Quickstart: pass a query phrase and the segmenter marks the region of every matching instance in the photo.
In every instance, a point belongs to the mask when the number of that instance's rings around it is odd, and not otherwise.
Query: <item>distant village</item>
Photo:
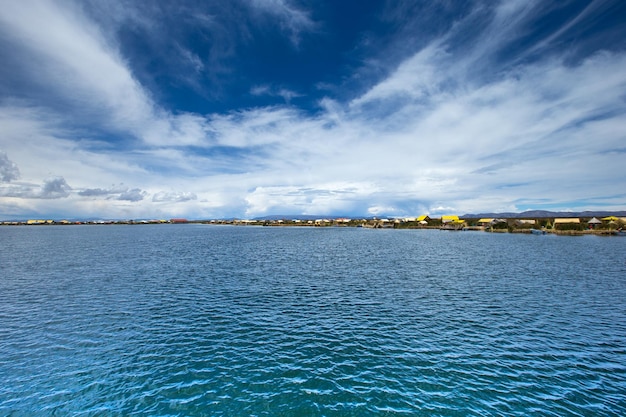
[[[613,216],[584,218],[576,217],[550,218],[461,218],[455,215],[446,215],[439,217],[431,217],[427,214],[416,217],[390,218],[354,218],[284,219],[230,219],[190,220],[183,218],[140,220],[96,220],[82,221],[31,219],[24,221],[2,221],[0,225],[7,226],[98,225],[130,225],[153,224],[185,224],[189,223],[200,224],[247,226],[282,226],[319,227],[357,227],[375,229],[435,229],[455,231],[481,231],[501,233],[524,233],[545,234],[550,233],[566,235],[601,234],[615,235],[620,234],[625,234],[626,218]]]

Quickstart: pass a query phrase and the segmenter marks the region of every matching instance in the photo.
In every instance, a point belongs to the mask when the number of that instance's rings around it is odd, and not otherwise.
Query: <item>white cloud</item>
[[[82,105],[107,109],[107,117],[112,117],[111,125],[132,127],[153,113],[152,104],[150,99],[129,72],[117,51],[107,44],[104,38],[94,25],[85,18],[79,9],[72,7],[70,3],[57,4],[44,1],[33,2],[13,2],[3,5],[0,17],[5,35],[15,39],[23,50],[23,54],[29,54],[33,65],[24,69],[36,72],[46,86],[56,88],[58,93],[68,98],[67,92],[71,92],[72,99]]]
[[[2,197],[11,198],[11,209],[45,210],[35,199],[55,199],[81,214],[136,217],[170,213],[189,217],[252,216],[275,213],[410,215],[433,213],[509,210],[534,202],[594,199],[611,207],[623,207],[623,196],[614,187],[626,181],[623,164],[625,119],[626,58],[623,53],[598,53],[572,66],[559,56],[523,65],[503,66],[489,76],[477,76],[475,65],[488,60],[523,28],[532,11],[521,2],[505,2],[473,48],[457,51],[448,45],[466,23],[460,21],[451,31],[406,59],[386,77],[347,104],[331,98],[322,99],[318,114],[305,113],[290,105],[247,109],[221,114],[173,113],[159,107],[136,78],[112,40],[69,3],[34,2],[28,6],[13,1],[0,10],[3,36],[37,65],[37,78],[63,100],[72,101],[79,114],[60,114],[53,109],[7,98],[0,103],[0,172]],[[285,28],[294,36],[315,26],[308,15],[284,1],[254,2],[255,7],[282,17]],[[88,116],[95,126],[122,134],[115,139],[130,142],[113,147],[73,121]],[[259,84],[250,94],[282,96],[288,104],[298,93],[279,87]],[[189,62],[199,64],[190,51]]]
[[[89,198],[102,198],[123,201],[137,202],[143,200],[148,194],[147,192],[137,188],[131,188],[127,187],[122,184],[105,189],[101,188],[87,188],[77,192],[78,196]]]
[[[122,201],[126,201],[135,202],[143,200],[147,195],[147,193],[137,188],[133,188],[135,189],[130,189],[120,194],[117,199]]]
[[[352,183],[336,182],[334,183],[318,184],[314,187],[290,186],[261,186],[248,193],[245,200],[247,204],[246,216],[257,216],[275,213],[280,210],[284,210],[283,214],[333,214],[353,211],[356,203],[361,203],[361,199],[374,191],[369,184],[361,183]]]
[[[68,3],[39,2],[13,2],[0,9],[0,22],[6,37],[15,44],[32,64],[22,67],[23,71],[30,72],[30,78],[56,94],[62,100],[69,101],[77,114],[69,115],[60,114],[56,116],[76,121],[81,118],[116,132],[128,133],[150,145],[163,146],[198,145],[204,143],[206,135],[204,128],[205,119],[193,114],[185,113],[174,115],[158,107],[151,96],[135,78],[117,49],[97,27],[83,15],[79,7]]]
[[[63,198],[69,196],[71,189],[64,178],[60,177],[56,178],[51,178],[45,180],[40,193],[41,198],[50,199]]]
[[[4,184],[0,185],[0,196],[6,197],[32,199],[44,199],[44,200],[65,198],[69,196],[72,189],[67,183],[65,179],[61,177],[56,177],[54,178],[47,178],[41,185],[25,183],[17,183],[8,185]]]
[[[382,206],[376,205],[367,208],[367,213],[372,216],[391,215],[397,214],[398,210],[394,207],[389,205]]]
[[[350,102],[351,107],[356,108],[370,104],[385,104],[380,102],[384,100],[418,100],[422,99],[431,101],[442,93],[441,84],[448,77],[448,73],[441,70],[440,63],[450,58],[438,42],[425,48],[402,63],[390,76],[374,86],[363,95]]]
[[[0,151],[0,181],[5,182],[9,182],[13,180],[16,180],[20,178],[20,174],[19,170],[17,166],[14,162],[10,160],[5,152]]]
[[[164,202],[184,202],[188,201],[197,200],[197,194],[190,192],[177,192],[173,191],[169,192],[162,191],[157,193],[153,195],[152,201],[161,203]]]

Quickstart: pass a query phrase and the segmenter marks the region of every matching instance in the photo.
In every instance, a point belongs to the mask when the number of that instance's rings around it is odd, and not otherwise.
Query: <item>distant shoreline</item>
[[[27,227],[68,226],[84,225],[101,226],[111,225],[182,224],[228,225],[237,226],[292,227],[315,227],[319,228],[334,227],[349,227],[373,229],[412,229],[454,231],[478,231],[490,233],[515,233],[545,235],[578,236],[592,235],[605,236],[626,236],[626,218],[610,216],[600,220],[596,218],[547,218],[525,219],[516,218],[500,219],[478,219],[474,218],[460,219],[456,216],[444,216],[440,218],[430,218],[426,216],[421,216],[427,220],[407,219],[350,219],[346,218],[305,220],[298,219],[258,220],[242,220],[238,219],[218,220],[189,220],[180,218],[165,220],[97,220],[90,221],[46,220],[8,221],[0,222],[0,226]],[[454,219],[445,219],[450,217]]]

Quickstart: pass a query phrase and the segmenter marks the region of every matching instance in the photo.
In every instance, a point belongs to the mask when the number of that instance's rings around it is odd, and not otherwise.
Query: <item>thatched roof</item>
[[[578,218],[557,218],[554,220],[554,224],[559,224],[576,223],[580,223],[580,219]]]
[[[441,220],[443,223],[454,222],[459,222],[460,220],[458,216],[454,215],[443,215],[442,217],[441,215]]]

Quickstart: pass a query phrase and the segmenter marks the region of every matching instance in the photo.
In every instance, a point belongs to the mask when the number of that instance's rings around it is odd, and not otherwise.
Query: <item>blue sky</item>
[[[6,2],[0,10],[0,200],[0,219],[37,217],[162,218],[246,218],[275,214],[363,215],[414,216],[540,209],[563,210],[626,210],[626,3],[621,1],[318,1],[262,0],[206,1],[35,1]]]

